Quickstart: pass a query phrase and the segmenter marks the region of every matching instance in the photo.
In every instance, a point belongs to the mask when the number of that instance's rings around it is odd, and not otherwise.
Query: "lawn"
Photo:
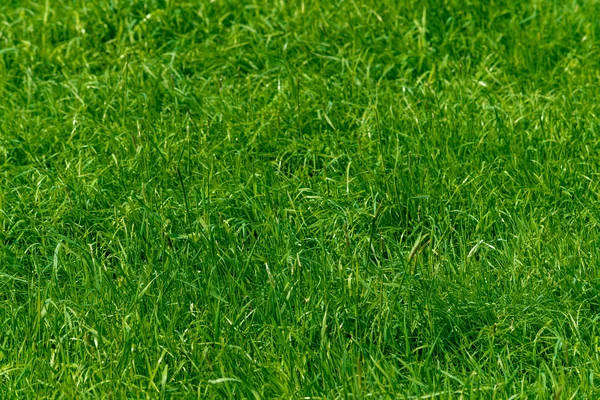
[[[422,2],[386,0],[144,0],[4,0],[0,5],[0,395],[1,399],[42,398],[429,398],[563,399],[600,397],[600,5],[597,0],[431,0]]]

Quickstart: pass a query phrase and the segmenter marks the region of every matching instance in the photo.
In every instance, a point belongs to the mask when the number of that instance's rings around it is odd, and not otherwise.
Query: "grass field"
[[[6,0],[0,4],[0,398],[404,398],[589,399],[600,396],[600,5],[597,0],[562,1],[468,0],[393,1],[241,0],[189,1],[153,0]]]

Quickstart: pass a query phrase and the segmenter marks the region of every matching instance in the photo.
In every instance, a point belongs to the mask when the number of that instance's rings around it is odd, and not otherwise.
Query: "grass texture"
[[[596,0],[429,0],[421,2],[384,0],[252,0],[177,1],[165,0],[5,0],[0,4],[0,394],[2,398],[460,398],[563,399],[600,397],[600,121],[600,3]]]

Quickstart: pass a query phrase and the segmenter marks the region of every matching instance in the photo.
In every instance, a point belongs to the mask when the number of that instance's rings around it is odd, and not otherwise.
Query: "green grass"
[[[82,1],[7,0],[0,5],[0,398],[433,398],[589,399],[600,396],[600,21],[599,1],[391,1],[229,1],[114,0]]]

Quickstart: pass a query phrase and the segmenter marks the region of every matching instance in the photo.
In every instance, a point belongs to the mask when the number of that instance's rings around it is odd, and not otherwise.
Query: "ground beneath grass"
[[[440,398],[592,398],[600,396],[600,186],[600,3],[596,1],[346,1],[230,1],[110,0],[89,1],[7,0],[0,5],[0,398]]]

